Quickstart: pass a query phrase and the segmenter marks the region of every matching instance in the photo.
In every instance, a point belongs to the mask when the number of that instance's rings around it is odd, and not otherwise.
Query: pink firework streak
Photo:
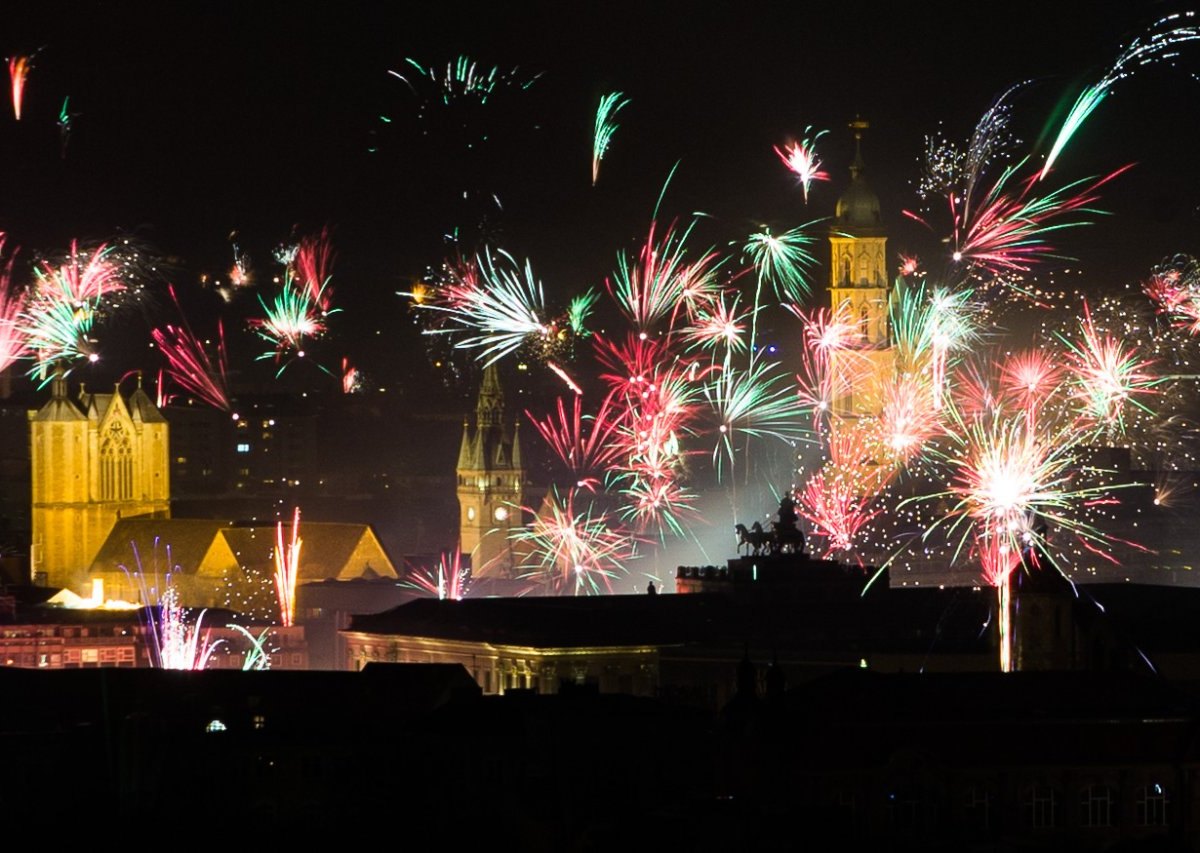
[[[600,484],[597,475],[606,470],[622,456],[623,447],[618,443],[619,415],[613,403],[615,395],[611,394],[604,399],[595,417],[583,418],[581,396],[573,396],[571,413],[567,414],[561,396],[557,401],[556,411],[540,420],[527,411],[526,415],[555,454],[577,479],[579,487],[593,489]]]
[[[6,261],[0,261],[0,370],[5,369],[28,353],[28,339],[19,319],[26,306],[26,292],[15,287],[12,281],[12,273],[14,257],[10,256]],[[0,233],[0,253],[2,255],[5,237]]]
[[[354,393],[360,389],[361,381],[361,376],[359,371],[350,362],[348,357],[343,357],[342,362],[342,374],[341,381],[343,394],[350,394]]]
[[[821,169],[821,161],[816,157],[815,142],[827,131],[822,131],[810,140],[806,138],[799,142],[790,143],[782,149],[775,145],[774,150],[788,169],[796,175],[802,187],[805,204],[808,199],[809,188],[814,181],[829,181],[829,174]]]
[[[1149,408],[1138,397],[1156,393],[1155,386],[1164,380],[1148,370],[1155,364],[1154,359],[1141,359],[1136,349],[1108,334],[1100,334],[1094,327],[1088,306],[1084,302],[1084,316],[1079,320],[1081,336],[1076,342],[1064,340],[1068,347],[1068,361],[1077,385],[1074,395],[1075,400],[1081,404],[1084,417],[1098,424],[1123,431],[1126,404],[1134,405],[1148,412]]]
[[[44,260],[35,271],[38,280],[36,294],[38,299],[50,302],[61,301],[75,305],[99,301],[107,294],[123,290],[125,286],[121,280],[119,267],[108,259],[111,249],[103,244],[94,250],[90,256],[80,254],[77,242],[72,240],[69,259],[58,267]]]
[[[715,274],[715,265],[718,259],[717,252],[708,251],[695,261],[688,261],[686,242],[690,229],[679,235],[672,224],[660,242],[656,240],[657,223],[652,222],[645,243],[635,263],[622,256],[617,271],[604,283],[620,309],[636,330],[645,334],[667,317],[672,326],[681,307],[690,312],[714,299],[720,290]]]
[[[299,564],[302,541],[299,536],[300,526],[300,509],[295,507],[290,534],[290,541],[285,543],[283,521],[277,522],[277,532],[275,552],[274,556],[276,565],[274,576],[274,582],[280,609],[281,624],[285,627],[294,625],[296,605],[295,595],[299,572]]]
[[[179,386],[214,408],[224,411],[231,411],[227,390],[227,362],[223,326],[219,319],[217,329],[217,356],[215,364],[210,358],[203,343],[197,338],[184,317],[181,327],[169,325],[152,331],[152,338],[167,360],[167,376]],[[182,316],[182,310],[172,285],[168,290]]]
[[[1144,291],[1148,297],[1156,303],[1160,312],[1167,314],[1175,326],[1185,330],[1194,336],[1200,333],[1200,287],[1194,263],[1185,270],[1173,269],[1154,274],[1143,286]]]
[[[333,263],[336,256],[332,246],[330,230],[326,227],[317,235],[303,238],[297,247],[294,262],[297,277],[308,291],[311,299],[322,312],[329,312],[332,306],[333,291],[329,286]]]
[[[11,96],[15,117],[18,122],[21,118],[24,91],[29,73],[32,69],[32,56],[15,56],[9,59],[9,67],[11,86]]]
[[[1043,196],[1032,195],[1037,179],[1036,175],[1024,180],[1015,194],[1008,193],[1006,185],[1016,168],[1007,169],[978,208],[972,208],[969,202],[952,193],[948,196],[954,227],[954,260],[967,262],[994,273],[1029,271],[1035,262],[1053,257],[1054,249],[1044,241],[1047,233],[1083,223],[1079,220],[1060,221],[1063,216],[1072,212],[1095,213],[1089,206],[1099,199],[1098,189],[1130,168],[1131,164],[1100,178],[1076,181]]]
[[[1048,399],[1060,385],[1065,374],[1064,368],[1043,350],[1029,350],[1009,356],[1001,365],[1000,379],[1002,388],[1024,409],[1027,424],[1032,430],[1036,425],[1038,415]]]
[[[797,508],[799,514],[813,524],[813,532],[827,540],[824,556],[828,558],[838,552],[848,552],[852,550],[854,538],[862,527],[881,512],[879,508],[871,509],[873,499],[859,494],[845,478],[832,474],[827,477],[826,472],[818,472],[808,480],[804,488],[799,494]]]
[[[462,565],[460,548],[456,548],[452,554],[442,554],[436,567],[429,569],[416,569],[407,576],[407,582],[416,588],[429,593],[440,600],[460,601],[466,597],[470,583],[470,570]]]

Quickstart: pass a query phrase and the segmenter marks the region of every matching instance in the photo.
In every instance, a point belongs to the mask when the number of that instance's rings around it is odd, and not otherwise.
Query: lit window
[[[227,727],[220,719],[212,719],[206,726],[205,731],[208,733],[223,732],[227,731]]]
[[[237,443],[237,453],[250,453],[250,443]]]
[[[474,507],[468,507],[466,514],[468,521],[474,521],[476,516],[476,511]]]

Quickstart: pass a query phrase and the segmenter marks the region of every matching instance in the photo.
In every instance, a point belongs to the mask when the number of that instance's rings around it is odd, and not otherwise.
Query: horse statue
[[[759,556],[771,543],[771,535],[763,530],[761,523],[755,521],[749,530],[741,523],[735,524],[735,530],[738,535],[738,553],[740,554],[743,547],[749,548],[751,556]]]

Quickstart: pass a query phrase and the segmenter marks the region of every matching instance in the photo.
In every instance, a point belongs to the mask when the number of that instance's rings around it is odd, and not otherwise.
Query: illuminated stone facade
[[[457,468],[457,495],[460,507],[460,541],[462,553],[470,557],[473,578],[511,578],[516,574],[519,560],[514,553],[509,531],[521,525],[525,473],[522,465],[517,423],[509,432],[504,423],[504,395],[495,364],[485,369],[477,403],[475,428],[465,422]]]
[[[76,400],[68,398],[65,377],[53,378],[51,398],[41,410],[30,413],[32,480],[32,530],[31,567],[36,580],[84,594],[90,586],[87,570],[118,519],[136,517],[169,518],[168,424],[140,384],[126,400],[116,388],[112,394],[80,394]]]
[[[891,290],[887,270],[887,238],[882,223],[879,200],[866,183],[860,145],[862,133],[868,126],[865,121],[857,120],[850,124],[855,133],[856,149],[851,185],[837,203],[835,221],[830,234],[831,251],[830,282],[831,306],[836,316],[855,325],[858,339],[854,351],[831,353],[831,364],[835,378],[834,413],[845,418],[877,415],[882,411],[884,378],[894,370],[894,352],[891,346],[889,316]]]

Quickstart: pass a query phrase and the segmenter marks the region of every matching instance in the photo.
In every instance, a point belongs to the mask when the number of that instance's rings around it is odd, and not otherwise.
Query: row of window
[[[1069,801],[1064,799],[1061,790],[1050,785],[1036,784],[1021,789],[1019,803],[1021,824],[1032,829],[1053,829],[1067,824]],[[1078,810],[1073,825],[1088,829],[1103,829],[1121,824],[1120,800],[1117,789],[1106,784],[1093,784],[1080,789],[1075,805]],[[936,823],[937,803],[924,800],[919,792],[901,788],[887,792],[885,804],[888,822],[896,830],[913,830]],[[1133,790],[1132,826],[1144,828],[1161,828],[1168,826],[1170,797],[1167,786],[1152,781]],[[986,785],[973,785],[968,787],[961,802],[966,825],[985,833],[997,827],[997,791]],[[847,819],[853,819],[857,812],[854,793],[844,791],[835,796],[832,806]]]

